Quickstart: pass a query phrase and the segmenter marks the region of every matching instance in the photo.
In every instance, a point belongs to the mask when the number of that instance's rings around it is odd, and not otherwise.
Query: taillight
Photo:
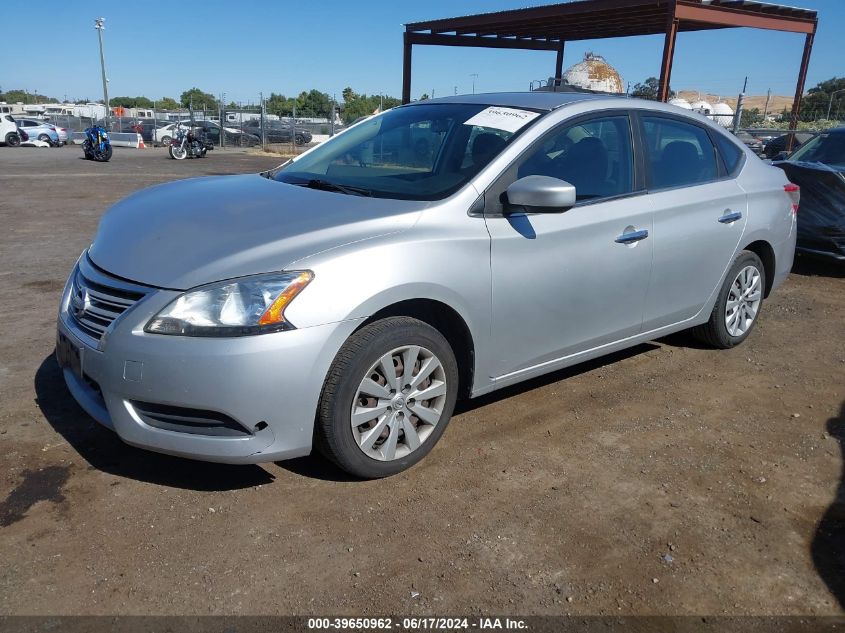
[[[792,203],[792,211],[793,215],[797,215],[799,209],[800,195],[800,187],[793,183],[789,183],[784,186],[784,191],[788,194],[791,199]]]

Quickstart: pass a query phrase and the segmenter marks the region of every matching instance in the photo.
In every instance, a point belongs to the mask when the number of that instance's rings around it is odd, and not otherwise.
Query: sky
[[[193,86],[235,102],[258,102],[260,92],[293,95],[313,87],[339,98],[347,85],[359,93],[400,96],[402,77],[402,36],[404,23],[527,6],[532,0],[429,0],[418,2],[390,0],[294,2],[283,0],[209,0],[188,4],[150,0],[140,3],[87,0],[76,2],[42,0],[34,9],[31,0],[3,0],[6,15],[21,16],[20,29],[5,29],[0,44],[0,90],[21,88],[62,99],[102,99],[102,87],[95,17],[105,17],[104,43],[110,96],[178,97],[185,90]],[[749,29],[728,29],[678,34],[672,80],[673,90],[692,89],[724,96],[737,95],[748,75],[748,94],[793,95],[804,42],[804,35]],[[549,78],[554,72],[555,53],[448,47],[414,46],[412,97],[472,92],[487,92],[528,89],[530,81]],[[660,72],[663,35],[567,43],[564,68],[582,60],[586,50],[602,55],[632,85]],[[782,2],[819,11],[819,24],[805,87],[835,76],[845,76],[845,0],[786,0]],[[37,20],[22,17],[30,13],[41,15]]]

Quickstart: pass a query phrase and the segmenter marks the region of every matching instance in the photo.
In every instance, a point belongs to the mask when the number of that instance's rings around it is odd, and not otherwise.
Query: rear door
[[[689,319],[697,314],[717,287],[735,252],[747,221],[747,196],[720,159],[706,125],[688,119],[660,113],[640,112],[638,117],[640,121],[650,200],[654,212],[653,259],[652,274],[644,311],[643,331],[648,331]]]

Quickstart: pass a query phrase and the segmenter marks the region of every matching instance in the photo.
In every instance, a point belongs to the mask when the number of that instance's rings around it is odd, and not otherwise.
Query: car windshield
[[[324,143],[305,155],[270,174],[270,178],[287,183],[386,198],[420,200],[437,200],[452,194],[464,185],[504,149],[514,138],[528,127],[541,114],[533,111],[483,105],[443,103],[418,105],[397,108],[366,120]]]
[[[845,132],[820,134],[802,146],[787,159],[791,162],[823,163],[832,167],[845,169]]]

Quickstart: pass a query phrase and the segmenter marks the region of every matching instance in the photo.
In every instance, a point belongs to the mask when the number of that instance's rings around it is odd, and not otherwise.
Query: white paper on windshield
[[[492,106],[483,110],[466,121],[464,125],[470,125],[484,127],[506,131],[513,133],[517,131],[532,120],[540,115],[538,113],[520,109]]]

